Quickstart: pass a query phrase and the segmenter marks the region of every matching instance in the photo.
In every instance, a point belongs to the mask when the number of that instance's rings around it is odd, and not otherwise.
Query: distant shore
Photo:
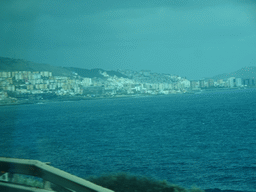
[[[16,100],[12,100],[10,99],[4,102],[1,102],[0,100],[0,106],[20,105],[33,104],[42,104],[55,102],[72,101],[90,100],[110,99],[124,98],[133,97],[139,97],[152,96],[150,95],[116,95],[118,96],[110,97],[105,97],[101,96],[97,97],[92,97],[74,96],[60,96],[53,99],[49,99],[31,100],[26,99]]]
[[[134,95],[123,95],[107,96],[109,97],[103,96],[88,97],[80,96],[57,96],[56,98],[50,99],[31,100],[27,99],[20,99],[20,100],[12,98],[11,99],[9,98],[5,100],[0,101],[0,106],[18,105],[33,104],[42,104],[55,102],[70,101],[92,100],[107,99],[127,98],[138,97],[151,97],[162,96],[166,94],[136,94]],[[199,94],[201,94],[209,92],[217,92],[228,91],[237,90],[242,89],[240,90],[247,89],[256,89],[255,87],[250,87],[248,88],[223,88],[209,89],[195,90],[188,92],[184,93],[168,94],[170,95]]]

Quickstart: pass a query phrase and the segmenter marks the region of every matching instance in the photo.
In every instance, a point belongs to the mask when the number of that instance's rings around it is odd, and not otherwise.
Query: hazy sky
[[[130,69],[137,70],[146,69],[156,72],[174,74],[191,79],[196,79],[213,76],[221,73],[232,72],[246,66],[256,66],[256,0],[79,0],[0,0],[0,56],[24,59],[40,63],[46,63],[58,66],[80,67],[89,69],[93,68],[114,69]]]

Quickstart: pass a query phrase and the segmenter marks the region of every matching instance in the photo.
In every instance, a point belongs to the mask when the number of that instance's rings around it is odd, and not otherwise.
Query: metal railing
[[[50,182],[65,188],[71,191],[82,192],[113,192],[113,191],[97,185],[90,182],[86,180],[56,168],[49,165],[49,163],[45,163],[35,160],[20,159],[12,158],[0,157],[0,176],[4,174],[7,176],[9,175],[5,173],[18,174],[29,175],[41,178],[45,181],[44,184],[44,189],[41,189],[33,187],[26,186],[14,183],[10,183],[9,181],[4,179],[0,180],[0,191],[7,191],[13,192],[11,191],[20,192],[49,192],[50,188],[49,182]]]

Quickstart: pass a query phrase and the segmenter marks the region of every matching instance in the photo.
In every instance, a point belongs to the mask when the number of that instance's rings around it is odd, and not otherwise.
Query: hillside
[[[67,69],[78,74],[79,76],[92,78],[95,77],[99,78],[103,78],[104,76],[100,74],[100,70],[101,72],[105,72],[109,75],[112,76],[116,75],[117,77],[121,77],[128,78],[128,77],[118,72],[114,71],[108,71],[101,69],[97,68],[89,70],[90,69],[77,68],[71,67],[67,67],[69,68],[65,68]]]
[[[0,71],[50,71],[52,72],[54,76],[70,76],[72,75],[71,71],[70,71],[66,69],[65,68],[52,66],[48,64],[40,64],[28,61],[21,59],[11,59],[13,58],[0,57]]]
[[[100,71],[104,72],[106,71],[110,76],[114,76],[127,78],[127,76],[121,74],[121,73],[114,71],[108,71],[101,69],[90,69],[92,70],[79,68],[69,67],[58,67],[47,64],[42,64],[36,63],[21,59],[16,59],[4,57],[0,57],[0,71],[49,71],[53,73],[53,76],[73,76],[72,72],[74,72],[83,77],[87,77],[92,78],[96,77],[99,78],[103,78],[105,77],[100,74]]]
[[[211,78],[216,80],[219,79],[226,79],[231,77],[242,78],[256,78],[256,67],[254,66],[250,66],[252,67],[245,67],[239,70],[235,71],[231,73],[228,73],[217,75]]]

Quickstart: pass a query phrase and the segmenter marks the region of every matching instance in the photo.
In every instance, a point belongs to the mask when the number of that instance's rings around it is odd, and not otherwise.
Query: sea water
[[[50,162],[53,166],[81,177],[86,177],[92,175],[100,175],[104,173],[123,172],[164,180],[186,187],[197,186],[203,189],[210,189],[214,188],[247,191],[256,191],[256,89],[239,90],[215,92],[207,92],[199,94],[169,95],[163,96],[90,100],[71,102],[61,102],[41,104],[6,106],[0,106],[0,156],[40,160],[44,162]]]

